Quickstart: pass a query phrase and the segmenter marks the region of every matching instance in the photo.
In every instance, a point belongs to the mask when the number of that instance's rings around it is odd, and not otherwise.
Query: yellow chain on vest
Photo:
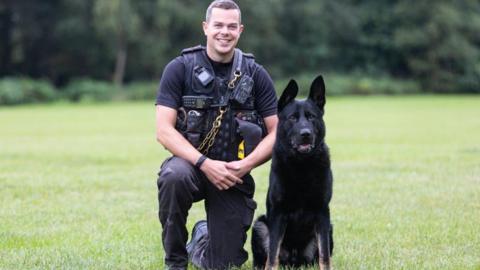
[[[205,155],[207,155],[211,147],[214,143],[215,138],[220,128],[224,113],[228,110],[228,107],[222,108],[224,107],[219,107],[219,114],[214,121],[211,129],[207,134],[205,138],[197,149]],[[235,83],[241,75],[242,75],[240,71],[235,71],[234,76],[234,77],[228,84],[228,88],[233,89],[235,85]]]
[[[219,114],[214,121],[211,129],[207,134],[205,138],[197,149],[205,155],[208,154],[209,149],[210,149],[214,142],[214,140],[218,132],[221,125],[221,121],[222,121],[224,113],[229,109],[227,108],[229,107],[225,108],[220,107],[219,110]]]

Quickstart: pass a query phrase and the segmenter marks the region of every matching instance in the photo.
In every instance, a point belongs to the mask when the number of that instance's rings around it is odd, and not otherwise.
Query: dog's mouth
[[[313,144],[307,143],[309,144],[299,144],[297,147],[297,151],[301,153],[308,153],[312,151],[314,147]]]
[[[300,142],[296,142],[292,141],[292,145],[294,149],[300,153],[305,154],[310,153],[314,148],[315,147],[313,141],[309,141],[307,143],[306,141]]]

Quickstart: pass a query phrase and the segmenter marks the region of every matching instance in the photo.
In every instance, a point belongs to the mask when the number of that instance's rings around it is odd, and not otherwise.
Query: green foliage
[[[309,0],[301,1],[279,0],[244,0],[238,1],[242,11],[242,22],[245,27],[239,46],[245,51],[254,53],[259,61],[275,77],[279,78],[321,70],[326,73],[343,74],[366,74],[370,77],[382,77],[381,81],[354,83],[361,86],[348,86],[346,92],[371,93],[381,88],[389,88],[380,92],[401,93],[406,86],[386,87],[387,81],[402,79],[413,80],[420,85],[422,92],[448,93],[459,92],[480,94],[480,2],[467,0],[452,1],[408,0],[397,1]],[[47,78],[57,86],[62,87],[74,78],[87,77],[97,80],[114,80],[119,86],[124,82],[158,80],[164,66],[184,48],[205,43],[201,23],[210,0],[144,0],[140,1],[124,0],[113,1],[95,0],[58,0],[54,1],[5,1],[0,4],[0,76],[19,74],[36,78]]]
[[[89,79],[76,79],[69,83],[64,91],[68,99],[75,102],[83,101],[81,102],[102,101],[107,101],[111,100],[115,97],[120,95],[120,90],[116,86],[111,83],[102,81],[98,81]]]
[[[123,91],[123,95],[126,100],[150,100],[152,103],[155,100],[158,87],[158,83],[156,82],[135,82],[124,86]]]
[[[480,2],[464,0],[452,2],[448,1],[423,1],[400,1],[396,6],[396,14],[399,19],[394,38],[395,44],[404,56],[412,76],[419,81],[426,90],[433,92],[451,93],[459,91],[480,93],[480,38],[475,33],[480,33]],[[415,4],[415,9],[412,10],[411,6]]]
[[[90,79],[75,79],[64,89],[64,93],[69,100],[76,102],[80,101],[85,102],[90,102],[94,101],[96,102],[117,100],[149,100],[153,103],[155,99],[158,86],[158,82],[136,82],[127,84],[120,88],[110,82],[92,80]]]
[[[26,103],[31,103],[46,102],[54,100],[59,96],[55,89],[48,81],[44,80],[35,80],[27,78],[20,78],[10,77],[6,78],[0,79],[0,105],[12,105]]]
[[[420,93],[420,86],[414,80],[406,80],[396,79],[389,76],[363,76],[352,74],[354,75],[334,75],[329,78],[326,78],[326,83],[331,91],[332,95],[339,95],[348,94],[361,95],[384,94],[390,95]]]
[[[378,76],[369,76],[357,74],[343,74],[329,73],[327,74],[323,74],[326,86],[327,95],[365,95],[384,94],[388,95],[409,94],[419,93],[421,89],[418,83],[413,80],[406,80],[396,79],[386,75]],[[292,78],[296,80],[299,86],[299,96],[307,96],[309,92],[312,80],[318,75],[314,74],[303,74]],[[275,82],[276,89],[278,96],[282,93],[288,82],[288,80],[282,79]]]

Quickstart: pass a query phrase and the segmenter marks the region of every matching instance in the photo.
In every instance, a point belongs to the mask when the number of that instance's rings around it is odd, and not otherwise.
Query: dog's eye
[[[306,118],[310,120],[315,118],[317,116],[315,114],[308,112],[306,112],[305,115]]]
[[[295,115],[291,115],[287,118],[292,121],[296,121],[297,120],[297,116]]]

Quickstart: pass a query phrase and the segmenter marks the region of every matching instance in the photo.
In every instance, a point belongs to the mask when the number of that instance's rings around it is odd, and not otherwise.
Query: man
[[[159,218],[163,228],[162,239],[165,252],[165,263],[168,269],[186,269],[189,259],[195,266],[206,269],[223,269],[241,265],[247,260],[248,254],[243,248],[256,206],[253,200],[254,182],[249,172],[270,158],[274,141],[277,121],[276,110],[276,97],[272,81],[266,70],[255,62],[252,55],[246,54],[235,48],[243,29],[240,8],[232,0],[216,0],[211,3],[207,10],[203,28],[207,40],[206,47],[197,46],[182,51],[182,55],[174,59],[165,67],[160,84],[156,104],[157,140],[174,155],[161,165],[158,181]],[[208,220],[197,222],[193,229],[191,242],[187,245],[186,219],[193,202],[204,200]]]

